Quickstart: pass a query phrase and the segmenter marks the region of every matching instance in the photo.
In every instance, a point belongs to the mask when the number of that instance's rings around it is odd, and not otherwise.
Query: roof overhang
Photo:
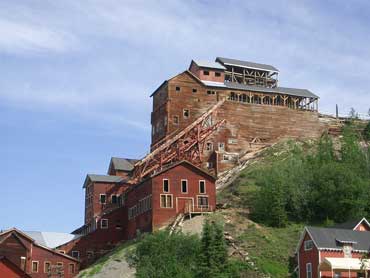
[[[370,270],[370,260],[366,259],[360,260],[362,259],[356,258],[325,258],[319,266],[319,270],[322,271],[357,271]]]

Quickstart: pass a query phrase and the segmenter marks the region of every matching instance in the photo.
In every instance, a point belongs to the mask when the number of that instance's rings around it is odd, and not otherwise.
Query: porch
[[[370,277],[369,273],[370,269],[370,259],[350,258],[325,258],[319,266],[319,270],[321,274],[320,278],[321,277],[333,278],[346,277],[352,277],[365,278]]]

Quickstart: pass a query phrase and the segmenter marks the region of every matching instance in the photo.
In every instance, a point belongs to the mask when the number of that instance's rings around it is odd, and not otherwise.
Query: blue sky
[[[264,5],[259,1],[105,1],[45,0],[11,1],[2,0],[0,5],[0,171],[2,182],[0,189],[0,228],[16,227],[27,230],[59,231],[69,232],[83,223],[84,198],[82,184],[87,173],[106,173],[110,156],[141,157],[147,152],[150,141],[151,92],[164,80],[186,69],[192,58],[212,60],[217,56],[221,56],[271,64],[280,69],[280,85],[308,89],[321,96],[320,111],[333,113],[337,102],[341,112],[346,115],[351,107],[365,115],[370,107],[369,85],[370,57],[369,17],[370,1],[264,1]]]

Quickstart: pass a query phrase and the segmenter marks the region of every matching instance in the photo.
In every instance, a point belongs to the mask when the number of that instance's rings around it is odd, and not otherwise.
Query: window
[[[165,116],[164,119],[164,126],[168,126],[167,125],[168,120],[167,122],[167,116]]]
[[[101,219],[101,229],[108,229],[108,219]]]
[[[71,263],[70,263],[68,268],[69,270],[69,274],[74,274],[75,270],[75,264]]]
[[[205,70],[203,72],[204,75],[209,75],[209,71]]]
[[[163,191],[164,193],[168,193],[169,191],[169,180],[167,179],[163,179]]]
[[[188,193],[188,181],[186,180],[181,180],[181,192],[184,193]]]
[[[51,263],[47,261],[45,261],[44,264],[44,273],[50,273],[51,271]]]
[[[218,150],[220,151],[224,151],[225,149],[225,144],[221,142],[218,144]]]
[[[200,180],[199,183],[199,193],[203,194],[206,193],[206,187],[205,182],[204,180]]]
[[[122,228],[121,223],[119,219],[117,219],[116,222],[116,228],[117,230],[121,230]]]
[[[87,257],[88,259],[92,259],[94,256],[94,252],[92,251],[87,251]]]
[[[160,201],[161,208],[172,208],[172,195],[168,194],[161,194],[160,197],[161,203]]]
[[[34,273],[38,273],[39,262],[37,261],[32,261],[32,272]]]
[[[213,144],[211,142],[207,142],[206,145],[206,150],[208,151],[212,151],[213,149]]]
[[[198,204],[198,208],[208,208],[208,197],[206,196],[198,196],[197,200]]]
[[[112,195],[111,198],[111,203],[113,204],[117,204],[118,203],[117,199],[118,201],[117,195]]]
[[[173,123],[176,125],[180,124],[179,123],[179,116],[173,116]]]
[[[230,161],[231,159],[230,155],[228,155],[224,154],[223,157],[223,161]]]
[[[177,86],[176,86],[175,90],[178,92],[180,92],[181,88]]]
[[[219,72],[215,72],[215,77],[220,77],[221,75],[221,73]]]
[[[306,266],[306,278],[312,278],[312,265],[311,263],[307,263]]]
[[[208,169],[212,169],[213,167],[213,162],[206,162],[206,166]]]
[[[311,240],[307,240],[305,241],[304,242],[304,249],[305,251],[309,251],[312,250],[313,246],[313,241]]]
[[[193,93],[197,93],[197,89],[193,88],[192,91]]]
[[[207,92],[208,95],[214,95],[217,93],[215,91],[209,90]]]
[[[58,250],[58,252],[62,254],[66,254],[65,250]]]
[[[75,259],[79,259],[80,253],[79,255],[79,251],[72,251],[72,257],[77,258]]]
[[[190,113],[188,109],[184,109],[183,112],[183,116],[185,119],[189,118]]]
[[[339,272],[335,273],[334,274],[334,278],[341,278],[341,273]]]
[[[21,258],[20,256],[21,261],[20,265],[22,270],[25,270],[26,262],[26,257],[22,256]]]
[[[100,203],[102,204],[106,204],[106,195],[104,194],[100,194]]]

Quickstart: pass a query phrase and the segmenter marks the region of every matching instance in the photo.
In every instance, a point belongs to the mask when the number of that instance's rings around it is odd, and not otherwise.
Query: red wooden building
[[[19,266],[15,264],[4,256],[0,256],[0,271],[1,277],[8,278],[31,278],[31,276],[25,273]]]
[[[106,176],[88,175],[83,186],[86,192],[85,205],[86,218],[85,224],[74,232],[81,235],[80,236],[56,248],[64,251],[69,255],[80,259],[81,267],[85,267],[113,248],[120,242],[135,238],[138,232],[151,232],[172,223],[179,214],[190,215],[215,211],[216,199],[215,177],[203,170],[186,161],[178,161],[154,173],[135,184],[128,184],[126,178],[115,176]]]
[[[79,261],[77,259],[53,249],[38,243],[35,239],[29,236],[25,233],[14,228],[0,234],[0,255],[3,259],[0,269],[0,277],[21,277],[44,278],[49,278],[49,274],[56,275],[64,275],[59,277],[70,278],[75,277],[79,270]],[[18,273],[17,276],[7,276],[9,272]]]
[[[370,223],[364,218],[359,221],[352,221],[329,228],[306,227],[303,233],[297,248],[298,266],[299,278],[314,278],[321,277],[326,278],[353,277],[365,277],[365,271],[370,271],[370,261],[364,258],[370,254]]]

